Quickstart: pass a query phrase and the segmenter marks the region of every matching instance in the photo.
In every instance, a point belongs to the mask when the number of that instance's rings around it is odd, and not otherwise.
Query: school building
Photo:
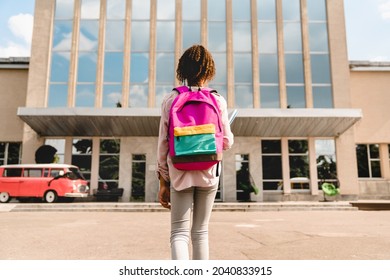
[[[348,61],[343,1],[335,0],[59,0],[53,1],[35,0],[35,10],[31,58],[0,58],[1,109],[0,114],[0,163],[34,163],[35,151],[45,143],[56,148],[59,162],[78,165],[94,189],[101,180],[125,190],[120,201],[157,202],[156,154],[160,107],[163,96],[179,83],[175,78],[175,68],[183,50],[194,44],[203,44],[213,53],[218,73],[210,85],[226,98],[229,110],[238,109],[238,115],[232,126],[235,142],[233,148],[224,154],[220,184],[217,200],[227,202],[246,200],[244,195],[251,185],[257,185],[258,194],[250,193],[250,201],[317,201],[324,198],[320,186],[324,182],[332,182],[340,188],[339,200],[372,199],[390,199],[390,63]]]

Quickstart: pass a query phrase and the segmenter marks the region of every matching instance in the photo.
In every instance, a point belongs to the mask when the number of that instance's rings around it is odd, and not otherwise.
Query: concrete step
[[[0,205],[0,212],[28,212],[32,211],[37,212],[41,211],[46,212],[59,212],[63,211],[72,212],[155,212],[163,212],[168,210],[160,206],[160,203],[55,203],[51,204],[43,203],[12,203]],[[214,204],[213,211],[239,211],[243,212],[254,211],[355,211],[359,209],[353,206],[348,202],[284,202],[250,203],[226,203],[218,202]]]

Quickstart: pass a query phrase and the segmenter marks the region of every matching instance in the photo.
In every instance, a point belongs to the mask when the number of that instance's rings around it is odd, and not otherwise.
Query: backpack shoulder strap
[[[185,86],[181,86],[173,88],[173,90],[177,91],[179,94],[190,91],[189,87]]]

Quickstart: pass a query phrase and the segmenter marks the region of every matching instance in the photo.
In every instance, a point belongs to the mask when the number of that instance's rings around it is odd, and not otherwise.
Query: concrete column
[[[130,81],[130,74],[131,52],[131,11],[132,13],[131,1],[127,1],[126,3],[125,22],[125,30],[124,51],[124,55],[123,60],[124,58],[123,71],[122,97],[121,103],[123,108],[127,108],[129,105]]]
[[[226,40],[227,46],[227,98],[227,102],[228,108],[232,108],[233,107],[235,103],[234,96],[234,65],[233,60],[234,62],[233,53],[233,34],[232,11],[232,0],[227,0],[226,3],[226,29],[227,35],[226,33],[227,42]]]
[[[285,64],[284,51],[284,42],[283,21],[282,4],[282,0],[276,0],[276,13],[277,19],[276,17],[277,29],[277,37],[278,57],[279,79],[280,89],[279,87],[280,95],[280,107],[283,108],[287,108],[287,104],[286,81]]]
[[[289,157],[288,140],[288,139],[284,137],[281,139],[282,151],[282,164],[283,184],[283,194],[286,195],[290,195],[291,193],[290,173]]]
[[[155,102],[156,80],[156,28],[157,6],[157,0],[151,0],[150,13],[150,43],[149,58],[150,56],[149,65],[149,82],[148,89],[149,87],[148,102],[148,107],[155,107]]]
[[[318,195],[318,178],[316,160],[315,140],[315,138],[310,137],[308,140],[309,158],[310,178],[310,182],[311,194],[314,195]]]
[[[259,74],[258,41],[258,37],[257,14],[257,4],[256,0],[251,0],[251,26],[252,34],[251,32],[252,44],[252,75],[253,85],[252,83],[253,91],[253,100],[254,108],[259,108],[260,106],[260,97]]]
[[[389,148],[389,144],[380,144],[380,155],[381,169],[381,173],[383,178],[389,180],[390,178],[390,165]]]

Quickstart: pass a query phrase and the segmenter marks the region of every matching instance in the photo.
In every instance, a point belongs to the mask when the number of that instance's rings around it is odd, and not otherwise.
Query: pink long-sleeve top
[[[159,131],[157,158],[157,175],[163,177],[165,181],[170,182],[171,187],[179,191],[193,186],[200,187],[208,187],[216,185],[219,179],[216,168],[219,168],[219,165],[215,165],[209,169],[205,170],[184,171],[176,169],[173,165],[169,153],[168,132],[169,114],[172,103],[175,98],[178,94],[176,91],[173,91],[163,99],[161,110],[161,117]],[[223,144],[223,149],[226,150],[230,149],[234,142],[234,136],[231,130],[228,118],[227,105],[226,101],[223,96],[216,94],[217,100],[219,103],[221,112],[224,135]],[[193,90],[197,90],[196,86]]]

